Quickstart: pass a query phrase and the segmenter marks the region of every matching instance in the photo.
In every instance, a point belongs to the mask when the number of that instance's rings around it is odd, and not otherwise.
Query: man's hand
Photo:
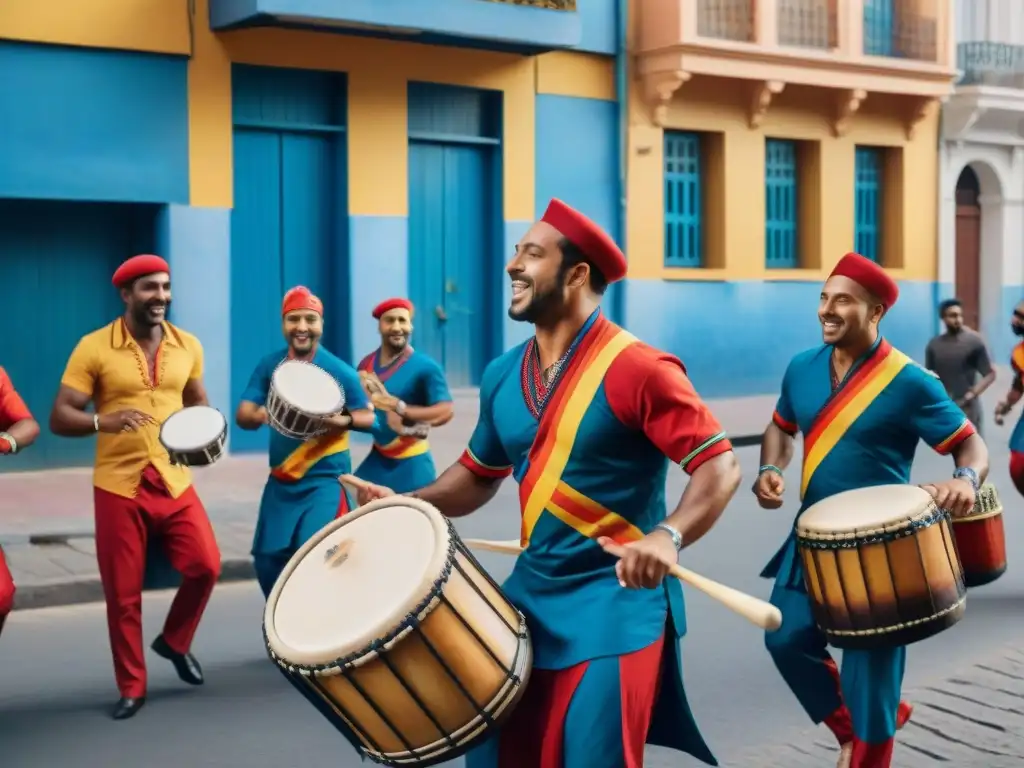
[[[340,413],[325,417],[322,421],[323,425],[331,432],[342,432],[348,430],[352,422],[352,417],[344,413]]]
[[[670,535],[666,531],[656,530],[639,540],[623,546],[618,545],[609,538],[605,537],[598,538],[598,544],[612,555],[622,555],[616,565],[616,574],[622,587],[636,589],[645,588],[650,589],[655,588],[661,584],[672,565],[677,562],[678,553]]]
[[[372,501],[397,495],[393,490],[387,487],[368,482],[351,475],[343,475],[339,477],[339,482],[352,488],[356,491],[357,501],[358,505],[362,506]]]
[[[943,482],[921,485],[933,498],[937,506],[948,511],[952,517],[961,517],[967,515],[973,510],[976,500],[975,490],[969,481],[959,478],[954,478]]]
[[[146,425],[157,425],[156,420],[151,416],[141,411],[134,409],[127,409],[100,416],[98,420],[99,431],[110,434],[114,434],[122,432],[134,432]]]
[[[772,470],[763,470],[755,481],[752,490],[756,497],[759,505],[765,509],[779,509],[783,503],[783,496],[785,489],[785,482],[782,475]]]
[[[1005,401],[1000,401],[996,406],[994,416],[994,420],[995,424],[1001,426],[1003,425],[1005,416],[1010,412],[1011,406]]]

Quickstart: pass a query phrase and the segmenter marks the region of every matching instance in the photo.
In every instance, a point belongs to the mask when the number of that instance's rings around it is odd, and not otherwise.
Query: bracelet
[[[776,473],[780,476],[784,476],[783,470],[778,467],[774,465],[767,464],[760,466],[758,473],[759,476],[767,471]]]
[[[93,421],[94,426],[94,430],[95,432],[99,432],[99,416],[98,414],[94,414]]]
[[[678,530],[666,523],[660,523],[655,526],[655,530],[661,530],[667,533],[671,536],[673,544],[679,552],[683,546],[683,536]]]
[[[953,476],[954,479],[966,479],[971,485],[976,494],[980,487],[980,480],[976,471],[970,467],[959,467],[954,471]]]
[[[17,443],[14,437],[6,432],[0,432],[0,440],[5,441],[9,444],[9,454],[16,454],[18,449]]]

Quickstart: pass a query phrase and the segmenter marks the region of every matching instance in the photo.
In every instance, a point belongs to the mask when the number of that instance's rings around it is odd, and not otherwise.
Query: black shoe
[[[112,716],[114,720],[123,720],[131,718],[140,710],[145,703],[146,699],[145,697],[134,698],[122,697],[118,702],[113,711]]]
[[[190,653],[180,654],[169,647],[161,633],[154,641],[151,647],[156,654],[172,662],[179,677],[182,681],[191,685],[202,685],[204,681],[202,669],[197,659]]]

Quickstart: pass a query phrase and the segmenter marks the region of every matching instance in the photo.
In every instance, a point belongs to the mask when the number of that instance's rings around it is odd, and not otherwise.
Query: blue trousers
[[[800,590],[789,587],[784,576],[779,576],[769,601],[783,613],[783,623],[778,631],[765,634],[765,644],[778,670],[812,721],[817,724],[826,720],[845,704],[849,711],[854,737],[869,744],[880,744],[894,737],[897,729],[896,719],[906,661],[906,647],[865,651],[859,650],[844,650],[839,670],[828,651],[826,638],[815,624],[808,595]]]

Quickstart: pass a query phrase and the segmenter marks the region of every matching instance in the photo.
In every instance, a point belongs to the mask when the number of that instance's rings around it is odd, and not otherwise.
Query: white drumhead
[[[191,406],[174,413],[162,424],[159,438],[167,449],[179,451],[199,450],[210,446],[224,433],[226,426],[226,419],[217,409],[207,406]]]
[[[273,388],[284,401],[306,413],[318,415],[328,415],[340,412],[345,404],[344,391],[331,375],[315,364],[294,360],[287,360],[276,368],[272,377]]]
[[[411,611],[425,599],[446,565],[451,538],[446,521],[434,507],[416,499],[394,497],[369,503],[325,527],[294,555],[279,578],[268,600],[264,619],[269,648],[284,662],[301,665],[322,665],[368,648],[371,643],[399,627]],[[329,549],[344,542],[352,542],[347,560],[333,567],[324,560]]]
[[[827,498],[813,505],[798,518],[797,528],[812,533],[850,532],[880,527],[920,515],[932,506],[932,497],[928,492],[916,485],[884,485],[846,491]]]

